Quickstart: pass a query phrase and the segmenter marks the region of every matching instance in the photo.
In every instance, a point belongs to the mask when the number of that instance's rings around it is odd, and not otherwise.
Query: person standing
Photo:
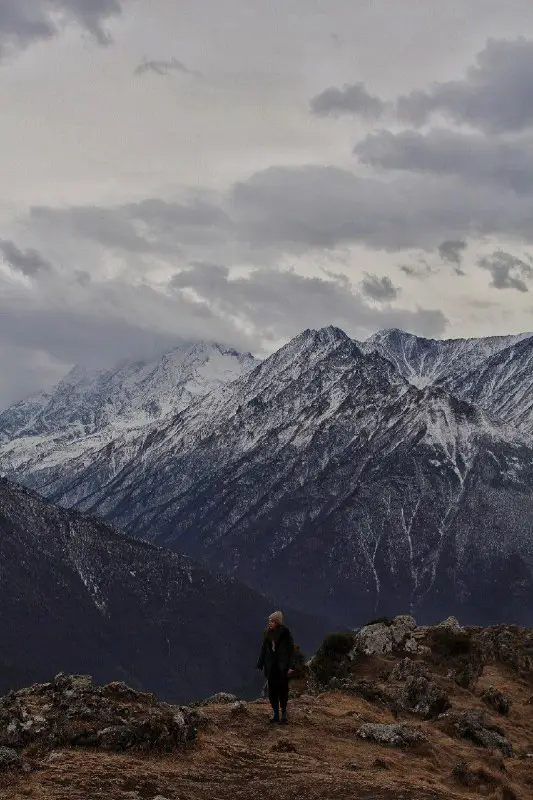
[[[294,641],[289,629],[284,625],[282,612],[277,611],[269,616],[267,628],[265,632],[259,658],[257,664],[257,668],[263,670],[268,683],[268,695],[273,711],[272,723],[287,724],[287,709],[289,690],[289,678],[294,672]]]

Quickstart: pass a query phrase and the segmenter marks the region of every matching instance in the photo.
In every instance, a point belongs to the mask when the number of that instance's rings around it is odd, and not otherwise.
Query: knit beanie
[[[269,616],[269,620],[275,622],[279,625],[283,625],[283,613],[280,611],[275,611]]]

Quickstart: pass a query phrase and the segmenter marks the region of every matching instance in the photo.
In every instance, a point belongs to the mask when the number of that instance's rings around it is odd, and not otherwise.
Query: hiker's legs
[[[268,694],[271,705],[276,719],[279,718],[280,703],[279,686],[279,676],[273,674],[268,681]]]
[[[289,693],[289,680],[287,676],[281,676],[280,674],[279,678],[278,691],[281,710],[283,715],[286,715]]]

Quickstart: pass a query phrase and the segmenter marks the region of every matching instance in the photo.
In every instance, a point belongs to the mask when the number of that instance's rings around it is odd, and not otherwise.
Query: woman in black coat
[[[294,644],[292,636],[289,630],[283,623],[283,615],[280,611],[272,613],[268,620],[268,626],[265,632],[260,654],[256,667],[263,670],[268,683],[268,691],[269,699],[273,709],[273,716],[270,722],[283,724],[287,724],[287,708],[289,689],[289,677],[293,674],[294,658]]]

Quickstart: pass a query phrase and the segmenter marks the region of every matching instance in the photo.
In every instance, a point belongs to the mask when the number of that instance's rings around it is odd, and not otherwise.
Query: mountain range
[[[257,696],[261,683],[254,670],[266,617],[273,610],[272,602],[233,579],[212,574],[185,557],[124,536],[105,523],[71,510],[61,509],[28,490],[0,478],[0,693],[34,682],[50,680],[62,670],[90,673],[100,682],[123,680],[133,687],[152,690],[175,702],[190,701],[224,689],[245,696]],[[297,612],[288,612],[303,647],[312,653],[328,626]]]
[[[104,442],[88,451],[83,436],[52,448],[38,431],[28,437],[28,424],[18,436],[12,427],[0,452],[1,470],[61,504],[103,516],[124,528],[128,533],[197,559],[211,570],[234,576],[248,585],[311,614],[324,614],[349,626],[403,608],[428,621],[453,612],[475,624],[511,620],[530,624],[533,618],[533,440],[531,395],[533,336],[525,335],[477,340],[428,341],[399,331],[385,331],[360,344],[333,327],[303,333],[261,363],[231,353],[241,375],[166,414],[120,430],[111,415],[106,421]],[[62,385],[48,402],[61,409],[70,403]],[[1,424],[14,416],[11,408],[0,419]]]

